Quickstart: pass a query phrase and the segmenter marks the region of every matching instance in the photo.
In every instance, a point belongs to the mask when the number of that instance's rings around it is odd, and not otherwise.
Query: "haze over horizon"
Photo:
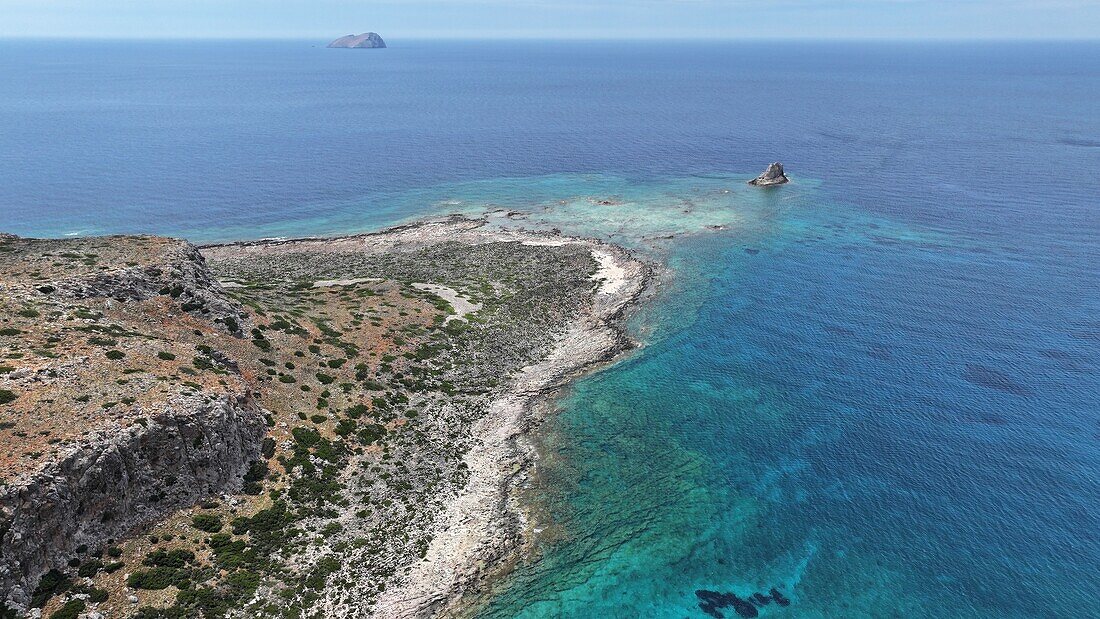
[[[286,0],[275,5],[265,0],[237,0],[229,3],[212,0],[37,0],[0,0],[0,37],[157,38],[266,38],[329,39],[352,32],[376,31],[388,39],[443,38],[583,38],[616,39],[651,38],[752,39],[1098,39],[1100,31],[1100,2],[1077,0],[781,0],[766,2],[743,0],[594,0],[590,2],[539,0],[385,0],[368,4],[346,0]]]

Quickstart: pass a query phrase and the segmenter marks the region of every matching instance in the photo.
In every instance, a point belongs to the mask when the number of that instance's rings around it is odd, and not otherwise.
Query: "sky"
[[[1100,0],[0,0],[0,37],[189,38],[295,38],[327,40],[343,34],[376,31],[392,43],[403,38],[577,38],[864,39],[1100,39]]]

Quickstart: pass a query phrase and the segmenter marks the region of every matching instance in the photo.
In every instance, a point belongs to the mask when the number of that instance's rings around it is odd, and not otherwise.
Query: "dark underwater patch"
[[[830,325],[827,325],[823,327],[826,332],[834,335],[838,335],[846,337],[853,337],[857,334],[855,332],[849,329],[842,327]]]
[[[731,607],[738,616],[744,618],[759,617],[758,607],[762,607],[772,602],[784,607],[790,605],[790,600],[773,587],[767,594],[756,592],[746,598],[741,597],[733,593],[722,593],[717,591],[703,590],[696,590],[696,595],[699,599],[699,607],[706,614],[716,619],[724,619],[725,615],[720,610]]]
[[[1100,148],[1100,140],[1073,138],[1064,138],[1058,141],[1065,145],[1090,148]]]
[[[964,379],[973,384],[994,389],[1022,397],[1030,394],[1029,390],[1005,374],[993,368],[978,364],[968,364],[963,375]]]
[[[1039,351],[1039,355],[1052,362],[1062,369],[1067,371],[1084,372],[1090,372],[1090,367],[1092,364],[1088,356],[1080,354],[1074,354],[1058,349],[1044,349]]]
[[[744,252],[747,254],[752,255],[757,255],[760,251],[759,249],[751,248],[744,248]]]
[[[1100,341],[1100,331],[1094,330],[1077,330],[1070,332],[1069,336],[1077,340],[1096,341]]]
[[[893,359],[892,354],[889,348],[881,344],[875,344],[870,346],[867,353],[872,358],[883,361],[888,361]]]
[[[992,413],[985,413],[980,416],[978,420],[982,423],[988,425],[994,425],[998,426],[1007,424],[1007,420],[999,415]]]
[[[897,246],[902,244],[901,240],[880,235],[870,235],[871,242],[877,245],[886,246]]]

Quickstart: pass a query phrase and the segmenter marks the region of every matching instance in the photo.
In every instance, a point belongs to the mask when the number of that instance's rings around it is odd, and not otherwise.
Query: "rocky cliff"
[[[70,565],[78,553],[94,552],[173,511],[213,494],[240,489],[247,468],[258,458],[266,424],[249,382],[223,350],[249,345],[240,337],[242,326],[250,324],[241,305],[227,296],[195,247],[182,241],[151,237],[107,237],[96,239],[38,240],[0,235],[0,506],[0,610],[26,607],[45,572]]]
[[[144,423],[124,428],[105,428],[63,452],[37,472],[0,489],[0,514],[3,530],[0,546],[0,591],[5,591],[10,607],[27,605],[42,573],[62,566],[80,546],[99,548],[172,511],[192,504],[205,496],[240,489],[242,476],[259,456],[260,442],[266,429],[260,409],[248,395],[242,394],[209,401],[200,395],[167,403],[161,412]]]

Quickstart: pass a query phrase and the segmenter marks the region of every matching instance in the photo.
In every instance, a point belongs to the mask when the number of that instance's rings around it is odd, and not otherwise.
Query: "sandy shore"
[[[508,394],[493,403],[488,414],[476,423],[473,434],[482,439],[465,457],[471,476],[463,492],[450,501],[435,523],[435,535],[424,560],[414,564],[398,586],[390,588],[379,600],[373,616],[383,618],[453,616],[481,589],[486,579],[497,575],[515,558],[528,540],[527,517],[517,501],[516,491],[534,466],[537,454],[527,435],[538,424],[541,405],[554,397],[560,389],[581,374],[611,360],[633,346],[621,326],[626,311],[641,295],[649,277],[649,268],[624,249],[595,241],[519,231],[479,231],[482,240],[516,240],[530,244],[579,244],[589,248],[600,267],[593,279],[601,282],[590,309],[575,319],[547,359],[521,370]]]

